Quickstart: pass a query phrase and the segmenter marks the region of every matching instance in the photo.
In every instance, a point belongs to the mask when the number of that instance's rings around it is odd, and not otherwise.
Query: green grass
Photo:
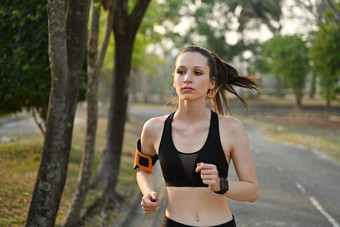
[[[23,226],[25,222],[40,162],[43,144],[43,139],[40,133],[39,133],[19,137],[17,142],[7,143],[0,143],[0,220],[0,226]],[[67,213],[70,206],[76,189],[79,169],[83,151],[85,134],[85,123],[79,125],[75,125],[74,130],[66,183],[59,209],[56,224],[57,226],[61,224]],[[134,150],[136,145],[137,135],[140,133],[141,125],[137,120],[132,119],[133,126],[128,122],[123,147],[123,155],[121,161],[120,175],[118,181],[117,189],[121,191],[127,203],[133,195],[137,186],[135,178],[135,174],[132,169],[134,158]],[[107,120],[103,118],[99,120],[96,141],[96,146],[93,173],[94,176],[98,167],[103,149],[105,144]],[[99,198],[99,191],[91,190],[88,194],[85,206],[87,206]],[[98,226],[99,217],[95,217],[86,221],[86,226]],[[119,212],[109,212],[108,222],[112,221],[119,216]],[[124,203],[123,206],[128,206]]]
[[[15,225],[20,226],[25,222],[25,215],[28,209],[32,191],[40,161],[40,154],[42,151],[41,142],[39,139],[32,138],[14,143],[4,144],[0,144],[0,179],[0,226],[11,226]]]
[[[301,125],[297,125],[286,120],[281,120],[276,118],[275,120],[271,118],[267,119],[259,117],[254,118],[250,117],[242,117],[238,116],[237,118],[241,119],[241,121],[245,123],[253,126],[261,130],[261,133],[266,137],[274,141],[285,143],[289,143],[297,145],[301,145],[307,149],[312,150],[316,150],[323,153],[332,158],[336,161],[340,163],[340,143],[339,139],[340,133],[340,127],[329,127],[325,126],[321,127],[314,126],[307,123]],[[332,125],[332,121],[327,124]],[[320,121],[326,121],[321,119]]]

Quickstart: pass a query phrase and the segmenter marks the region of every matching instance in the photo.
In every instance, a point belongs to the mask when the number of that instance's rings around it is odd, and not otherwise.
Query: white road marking
[[[310,196],[309,199],[314,207],[325,217],[326,217],[328,221],[332,224],[333,227],[340,227],[336,220],[328,213],[327,213],[316,199],[312,196]],[[306,189],[299,183],[295,183],[296,187],[299,189],[302,194],[306,194]]]
[[[300,183],[296,183],[296,187],[303,193],[301,194],[305,194],[306,192],[306,190]]]
[[[322,215],[325,216],[332,225],[334,227],[339,227],[339,225],[336,221],[330,214],[326,212],[316,199],[313,197],[309,197],[309,198],[311,202]]]

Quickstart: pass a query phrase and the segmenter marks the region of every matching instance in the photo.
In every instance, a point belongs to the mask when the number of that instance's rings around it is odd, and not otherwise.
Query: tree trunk
[[[302,105],[302,101],[303,95],[301,91],[302,90],[295,89],[294,94],[295,92],[296,103],[296,105],[299,109]]]
[[[316,73],[313,72],[312,75],[312,79],[310,88],[310,92],[309,95],[310,99],[314,99],[314,96],[316,92],[316,77],[317,77]]]
[[[278,74],[275,78],[276,78],[276,94],[277,98],[283,98],[281,83],[281,78]]]
[[[149,102],[149,86],[150,88],[149,79],[150,75],[148,75],[145,71],[140,68],[139,67],[138,71],[141,78],[141,87],[143,99],[143,103],[148,104]]]
[[[127,1],[121,0],[117,0],[113,29],[114,29],[115,45],[115,57],[111,98],[110,102],[109,119],[106,142],[102,157],[97,176],[91,184],[103,189],[103,196],[105,199],[114,200],[116,199],[116,190],[115,190],[118,178],[124,131],[124,128],[126,120],[126,113],[128,101],[128,97],[129,79],[133,46],[136,33],[150,0],[138,0],[132,13],[128,15]]]
[[[88,20],[89,0],[70,1],[67,8],[67,16],[65,17],[65,0],[56,0],[54,1],[48,1],[49,47],[49,52],[52,82],[50,100],[47,121],[46,132],[42,157],[26,222],[26,226],[54,226],[55,221],[66,178],[68,162],[70,153],[73,125],[83,64],[86,41],[86,33]]]
[[[330,7],[335,15],[335,20],[336,18],[337,23],[340,23],[340,12],[336,7],[333,1],[331,0],[327,0],[327,2]]]
[[[99,54],[97,58],[98,40],[99,28],[100,12],[101,8],[94,5],[101,0],[96,0],[93,2],[92,13],[92,21],[88,45],[88,62],[87,105],[87,130],[86,132],[84,153],[79,174],[79,180],[76,194],[73,201],[71,208],[65,221],[63,226],[74,226],[79,224],[81,218],[80,213],[85,201],[89,186],[92,170],[94,155],[96,134],[98,113],[98,88],[99,76],[109,41],[112,25],[113,11],[114,3],[112,0],[111,5],[107,11],[107,25],[103,42],[100,54]]]
[[[138,89],[138,81],[137,83],[138,75],[138,68],[135,68],[131,70],[131,77],[130,81],[131,89],[131,93],[132,103],[137,103],[138,101],[137,95]]]

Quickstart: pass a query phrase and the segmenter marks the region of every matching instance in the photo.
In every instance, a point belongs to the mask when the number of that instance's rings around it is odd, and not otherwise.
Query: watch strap
[[[215,193],[220,194],[225,194],[229,189],[229,185],[228,180],[224,178],[220,178],[220,186],[221,190],[219,191],[214,191]]]

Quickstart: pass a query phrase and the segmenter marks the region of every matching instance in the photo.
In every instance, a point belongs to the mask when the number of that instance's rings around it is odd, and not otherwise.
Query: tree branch
[[[130,16],[131,17],[130,24],[130,28],[129,28],[132,33],[136,33],[138,29],[143,17],[148,6],[150,2],[150,0],[138,0]]]
[[[107,16],[107,20],[104,38],[102,43],[100,51],[96,60],[96,64],[95,67],[97,70],[99,74],[104,60],[109,42],[110,37],[113,25],[114,15],[114,14],[116,7],[116,0],[112,0],[108,2]]]
[[[33,108],[32,111],[32,115],[34,119],[35,123],[36,123],[40,130],[43,135],[44,137],[45,135],[45,131],[43,127],[42,126],[41,122],[39,122],[37,117],[35,113],[35,108]]]
[[[338,23],[340,23],[340,11],[337,9],[332,0],[326,0],[326,1],[334,13],[335,14],[335,18]]]

